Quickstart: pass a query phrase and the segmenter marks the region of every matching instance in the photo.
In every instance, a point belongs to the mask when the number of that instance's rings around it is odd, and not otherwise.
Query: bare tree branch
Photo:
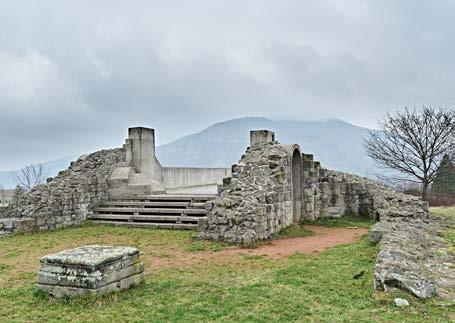
[[[42,184],[45,180],[47,176],[46,172],[42,164],[37,165],[29,165],[13,173],[13,176],[18,186],[19,186],[28,191],[32,189],[36,186]]]
[[[421,111],[406,108],[393,114],[388,113],[380,124],[381,131],[370,131],[369,136],[365,141],[365,145],[368,154],[378,166],[397,171],[405,175],[406,180],[409,181],[409,176],[422,185],[422,198],[425,199],[429,185],[433,182],[442,159],[445,154],[453,153],[455,142],[455,109],[436,109],[424,106]]]

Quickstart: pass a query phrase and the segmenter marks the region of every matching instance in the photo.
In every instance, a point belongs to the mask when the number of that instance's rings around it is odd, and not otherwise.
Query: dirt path
[[[273,240],[270,244],[266,244],[254,249],[228,249],[227,252],[241,252],[256,255],[264,255],[273,258],[279,258],[297,253],[314,254],[320,253],[329,248],[337,245],[353,243],[359,240],[369,230],[362,228],[354,228],[350,229],[346,228],[332,228],[310,225],[305,225],[305,229],[311,231],[315,234],[312,236],[300,238],[292,238]]]
[[[208,252],[184,253],[178,252],[169,257],[164,258],[150,257],[145,257],[147,271],[150,270],[169,267],[184,267],[193,265],[206,263],[215,260],[222,263],[231,262],[236,255],[241,254],[265,256],[276,259],[291,255],[296,253],[317,254],[331,247],[343,244],[353,243],[359,240],[368,230],[364,228],[332,228],[310,225],[306,225],[305,228],[313,232],[313,236],[298,238],[291,238],[274,240],[267,244],[261,245],[256,248],[241,248],[235,247],[229,248],[216,252]]]

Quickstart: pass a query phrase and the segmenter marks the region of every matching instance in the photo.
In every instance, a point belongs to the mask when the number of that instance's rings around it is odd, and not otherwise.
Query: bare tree
[[[387,114],[380,123],[380,131],[370,131],[369,136],[364,142],[369,156],[381,167],[396,171],[404,175],[403,180],[413,180],[421,185],[422,200],[426,200],[429,186],[434,180],[443,156],[452,150],[455,144],[455,109],[436,109],[429,107],[424,107],[421,111],[406,108],[403,112],[397,112],[393,114]]]
[[[26,190],[30,190],[36,186],[43,183],[45,180],[47,175],[44,168],[42,164],[37,165],[30,165],[23,168],[13,173],[14,178],[19,186]]]

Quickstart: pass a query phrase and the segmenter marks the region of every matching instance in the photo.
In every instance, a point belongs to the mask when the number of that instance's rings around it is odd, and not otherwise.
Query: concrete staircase
[[[102,203],[94,209],[93,215],[89,216],[90,220],[99,223],[122,226],[123,225],[135,227],[152,227],[170,229],[197,229],[198,220],[206,215],[205,205],[207,201],[214,199],[217,195],[181,195],[159,194],[157,195],[152,195],[122,198],[116,198]]]

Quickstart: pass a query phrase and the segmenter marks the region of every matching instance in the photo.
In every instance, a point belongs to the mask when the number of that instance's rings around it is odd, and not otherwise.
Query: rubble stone
[[[374,283],[375,289],[388,291],[394,288],[400,288],[410,292],[420,298],[429,298],[435,295],[455,302],[455,273],[453,269],[455,264],[455,255],[449,251],[445,239],[445,231],[455,228],[455,220],[447,217],[432,216],[419,216],[416,212],[412,217],[405,211],[403,216],[397,216],[395,210],[393,213],[382,217],[370,230],[370,241],[374,243],[379,241],[379,251],[374,272]]]
[[[402,307],[409,306],[409,302],[405,299],[400,298],[396,298],[395,297],[394,302],[397,307]]]

